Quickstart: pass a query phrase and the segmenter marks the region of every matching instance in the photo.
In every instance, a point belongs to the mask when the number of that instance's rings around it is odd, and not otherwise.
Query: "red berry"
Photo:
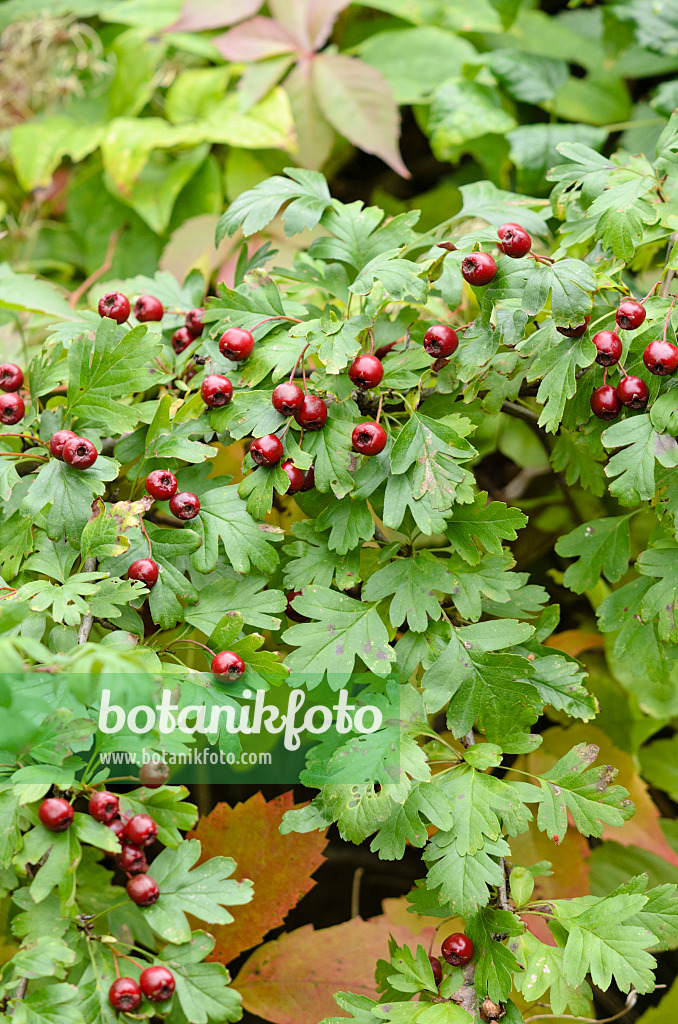
[[[25,405],[21,395],[14,393],[4,393],[0,395],[0,422],[6,425],[13,425],[19,422],[23,417],[25,413]]]
[[[276,410],[285,416],[290,416],[297,412],[302,406],[304,399],[304,392],[300,386],[290,382],[278,384],[273,391],[272,396],[272,404]]]
[[[429,954],[429,960],[433,973],[435,984],[439,987],[442,981],[443,975],[442,966],[439,959]]]
[[[141,848],[132,844],[124,844],[120,853],[116,855],[115,860],[120,869],[129,875],[135,875],[147,873],[149,866],[145,854]]]
[[[399,341],[395,341],[384,345],[376,349],[374,354],[379,360],[383,360],[393,349],[398,342]]]
[[[556,328],[557,332],[566,337],[573,339],[580,337],[586,332],[590,321],[590,315],[585,318],[583,323],[574,327],[565,327],[557,326]]]
[[[464,258],[461,265],[462,276],[470,284],[478,286],[485,285],[492,281],[497,272],[497,265],[494,259],[490,254],[483,252],[474,252]]]
[[[646,317],[646,311],[644,306],[639,302],[633,299],[625,299],[619,303],[616,313],[616,321],[619,328],[626,330],[634,330],[640,328]]]
[[[175,979],[171,972],[163,966],[152,966],[142,971],[139,981],[141,992],[152,1002],[163,1002],[170,999],[175,989]]]
[[[108,823],[108,827],[112,830],[117,837],[122,843],[122,835],[124,831],[125,826],[125,822],[118,818]]]
[[[197,496],[190,492],[180,492],[173,495],[170,500],[169,505],[170,512],[177,518],[186,521],[194,518],[200,513],[200,502]]]
[[[123,835],[124,840],[134,845],[142,847],[150,845],[154,842],[157,835],[157,826],[155,822],[149,815],[141,813],[135,815],[126,823]]]
[[[268,467],[272,466],[279,462],[283,454],[283,445],[277,436],[273,434],[269,434],[253,441],[250,447],[250,454],[253,460],[257,465]]]
[[[159,566],[152,558],[143,558],[135,561],[129,566],[127,573],[128,579],[139,581],[145,584],[148,588],[152,588],[157,582],[159,575]]]
[[[303,489],[305,473],[295,466],[292,460],[286,460],[281,465],[282,470],[286,473],[290,482],[289,487],[286,493],[290,495],[297,493]]]
[[[120,977],[115,980],[110,987],[109,992],[109,1002],[116,1011],[126,1012],[132,1012],[138,1008],[142,999],[142,993],[139,984],[131,978],[127,977]]]
[[[378,424],[370,422],[366,422],[358,425],[353,429],[352,436],[352,444],[355,451],[368,456],[376,455],[383,451],[387,442],[387,436],[386,432],[382,426]]]
[[[22,386],[24,379],[23,371],[15,364],[9,363],[0,364],[0,390],[7,392],[15,392]]]
[[[147,874],[140,873],[135,875],[129,879],[126,885],[126,890],[129,897],[136,905],[143,907],[147,907],[156,903],[160,895],[159,887],[156,881],[152,877]]]
[[[253,336],[249,331],[240,328],[234,327],[226,330],[221,336],[219,340],[219,349],[222,355],[231,361],[238,362],[246,359],[252,352],[255,344]]]
[[[64,445],[68,440],[77,436],[73,431],[67,430],[60,430],[51,436],[49,443],[49,450],[52,456],[61,460],[63,456],[62,454]]]
[[[72,823],[74,816],[73,808],[69,802],[64,799],[51,797],[44,800],[41,804],[38,812],[40,820],[44,827],[53,832],[61,832],[66,830]]]
[[[87,438],[74,436],[66,441],[62,448],[62,458],[64,462],[76,469],[84,470],[89,468],[96,462],[98,455],[97,451],[93,443]]]
[[[119,324],[123,323],[130,317],[130,303],[126,296],[119,292],[109,292],[100,299],[98,305],[98,313],[103,318],[110,318],[114,320]]]
[[[215,655],[211,663],[211,671],[214,676],[229,682],[234,682],[240,679],[245,671],[245,664],[242,658],[236,653],[232,651],[221,651]]]
[[[231,400],[233,393],[233,387],[231,381],[226,377],[216,374],[210,374],[202,382],[200,391],[204,402],[210,408],[217,408],[227,405]]]
[[[166,762],[159,760],[153,760],[142,765],[139,772],[139,780],[146,788],[153,789],[159,788],[166,783],[170,775],[170,770],[169,766]]]
[[[322,429],[327,420],[327,408],[325,402],[317,396],[308,394],[304,398],[301,407],[295,414],[295,419],[297,423],[308,431],[316,431]]]
[[[173,473],[168,470],[154,470],[146,477],[145,484],[145,488],[152,497],[158,500],[167,500],[175,494],[177,489],[177,480]]]
[[[193,336],[190,333],[185,327],[181,327],[174,332],[171,339],[171,343],[174,351],[177,355],[182,353],[194,340]]]
[[[89,801],[89,813],[97,821],[107,824],[111,822],[117,817],[119,809],[119,800],[116,794],[106,791],[95,791]]]
[[[352,363],[349,368],[348,373],[350,379],[359,389],[364,390],[377,387],[383,378],[384,370],[382,363],[376,356],[369,354],[361,354]]]
[[[596,417],[606,420],[611,420],[617,417],[621,409],[621,404],[614,387],[606,384],[597,389],[592,393],[590,401],[591,408]]]
[[[621,404],[632,409],[640,409],[645,407],[648,401],[649,395],[649,390],[647,385],[641,378],[634,376],[624,376],[617,385],[616,392]]]
[[[188,312],[185,318],[185,327],[194,338],[197,338],[202,332],[204,328],[204,324],[203,317],[205,312],[203,308],[194,308]]]
[[[458,348],[458,335],[452,328],[444,324],[436,324],[428,328],[424,336],[424,350],[434,359],[447,357],[453,354]]]
[[[665,376],[673,372],[678,366],[678,348],[671,343],[660,340],[654,340],[648,344],[643,353],[643,361],[648,370],[655,375]]]
[[[472,940],[463,933],[454,933],[446,938],[441,945],[441,952],[444,959],[450,964],[454,966],[463,966],[470,962],[474,954],[474,946]]]
[[[603,366],[610,366],[618,362],[622,353],[622,345],[621,340],[617,334],[612,331],[604,330],[594,335],[592,341],[597,350],[595,362]]]
[[[314,466],[312,466],[304,472],[304,483],[301,489],[302,492],[306,492],[312,490],[315,485],[315,479]]]
[[[156,322],[162,320],[164,313],[164,309],[160,300],[153,296],[149,295],[142,295],[136,300],[133,311],[136,318],[139,322]]]
[[[293,608],[292,603],[296,597],[301,595],[303,591],[299,590],[300,591],[289,591],[286,596],[286,615],[291,620],[298,623],[308,622],[309,619]]]
[[[520,258],[526,255],[531,249],[532,242],[529,233],[519,225],[514,223],[508,223],[503,225],[499,228],[497,233],[500,241],[498,247],[504,254],[512,258]]]

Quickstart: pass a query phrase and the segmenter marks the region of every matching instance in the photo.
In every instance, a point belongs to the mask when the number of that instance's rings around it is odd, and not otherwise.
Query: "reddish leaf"
[[[308,0],[307,19],[308,30],[312,48],[317,51],[327,42],[337,17],[340,12],[349,6],[350,0]]]
[[[604,645],[604,638],[598,633],[585,632],[581,630],[573,629],[561,631],[549,637],[544,641],[544,645],[562,651],[575,659],[582,651],[599,648]]]
[[[297,147],[296,162],[303,167],[314,170],[320,169],[330,154],[335,138],[335,133],[323,116],[314,98],[311,71],[312,65],[317,58],[311,58],[300,60],[285,80],[284,87],[288,95],[297,137]]]
[[[263,0],[211,0],[185,0],[179,19],[164,31],[171,32],[195,32],[212,29],[234,24],[256,13],[262,5]]]
[[[219,51],[226,59],[237,62],[249,62],[289,53],[299,50],[299,42],[279,22],[267,17],[255,17],[237,26],[226,33],[214,39],[213,42]]]
[[[234,922],[225,926],[214,926],[209,929],[217,941],[211,959],[227,963],[241,952],[258,944],[270,930],[283,924],[285,916],[315,884],[310,875],[325,861],[322,854],[327,842],[324,832],[281,836],[278,830],[284,813],[294,806],[293,793],[289,792],[267,803],[261,793],[232,808],[224,803],[218,804],[210,814],[202,818],[191,836],[200,839],[202,846],[201,863],[215,856],[227,854],[235,859],[237,866],[234,878],[250,878],[254,885],[254,900],[245,907],[232,907]]]

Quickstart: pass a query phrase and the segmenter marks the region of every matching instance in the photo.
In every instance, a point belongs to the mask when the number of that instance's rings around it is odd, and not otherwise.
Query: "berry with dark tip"
[[[428,328],[424,336],[424,350],[434,359],[441,358],[445,358],[454,354],[458,347],[458,335],[452,328],[444,324],[436,324]]]
[[[295,494],[303,490],[304,480],[304,472],[293,464],[293,460],[286,460],[281,464],[281,468],[286,474],[289,480],[289,486],[286,494],[291,495]]]
[[[142,998],[142,994],[140,986],[134,979],[127,977],[120,977],[115,980],[110,987],[109,992],[109,1001],[112,1007],[117,1011],[127,1013],[135,1011],[141,1003]]]
[[[315,475],[314,466],[312,466],[304,472],[304,483],[301,489],[302,492],[306,492],[314,489],[315,483]]]
[[[147,295],[142,295],[136,300],[133,311],[135,318],[140,322],[157,322],[162,320],[164,313],[164,309],[162,303],[155,296]]]
[[[144,847],[150,845],[154,842],[157,835],[157,826],[154,820],[149,815],[141,813],[132,816],[126,824],[124,829],[123,836],[124,840],[136,846]]]
[[[605,420],[611,420],[615,418],[619,415],[621,408],[621,403],[614,387],[606,384],[597,389],[592,393],[590,401],[591,408],[596,417]]]
[[[191,345],[194,340],[193,336],[190,333],[185,327],[180,327],[172,334],[171,342],[174,352],[178,355],[182,353],[187,347]]]
[[[532,244],[531,238],[529,234],[524,228],[517,224],[513,223],[507,223],[498,228],[499,248],[504,254],[512,258],[520,258],[526,255],[530,252]]]
[[[170,774],[170,770],[169,766],[166,762],[159,760],[153,760],[143,764],[140,769],[139,774],[139,781],[146,787],[150,789],[160,788],[168,781]]]
[[[121,324],[128,320],[130,313],[130,305],[129,301],[125,295],[119,292],[108,292],[99,300],[98,307],[98,312],[101,317],[113,319],[116,323]]]
[[[362,354],[357,357],[350,366],[348,372],[349,377],[353,384],[361,390],[366,390],[377,387],[382,381],[384,374],[384,369],[382,363],[376,356],[369,354]]]
[[[172,496],[169,502],[169,510],[176,518],[186,521],[194,518],[200,513],[200,502],[197,496],[190,492],[178,492]]]
[[[439,959],[429,954],[429,960],[433,973],[435,985],[439,987],[442,981],[443,975],[442,966]]]
[[[249,451],[254,462],[259,466],[269,467],[278,463],[282,457],[283,453],[283,446],[279,438],[273,434],[269,434],[257,439],[251,443]]]
[[[177,480],[173,473],[168,470],[154,470],[145,478],[145,489],[152,497],[158,500],[168,500],[177,492]]]
[[[97,821],[107,824],[114,820],[118,816],[119,808],[119,800],[116,794],[106,791],[95,791],[89,801],[89,813]]]
[[[62,458],[64,462],[76,469],[83,470],[90,468],[96,462],[98,455],[95,445],[87,438],[75,436],[67,440],[62,447]]]
[[[139,847],[132,844],[124,844],[120,853],[116,855],[115,860],[118,867],[128,875],[132,875],[145,874],[148,870],[149,866],[144,851]]]
[[[617,334],[613,331],[603,330],[594,335],[592,341],[597,350],[597,354],[595,358],[595,362],[603,366],[610,366],[618,362],[622,353],[622,345],[621,340]]]
[[[627,375],[621,379],[616,388],[616,392],[620,401],[625,407],[633,409],[643,409],[647,404],[649,396],[649,390],[647,384],[639,377]]]
[[[673,372],[678,366],[678,348],[670,342],[659,340],[654,340],[648,344],[643,353],[643,361],[647,369],[655,375],[665,376]]]
[[[150,589],[156,584],[159,577],[159,565],[152,558],[143,558],[135,561],[129,566],[127,573],[128,579],[142,582]]]
[[[230,651],[221,651],[216,654],[211,663],[211,671],[214,676],[229,682],[235,682],[241,678],[245,671],[245,664],[243,660],[236,652]]]
[[[369,422],[358,424],[353,430],[352,435],[352,445],[355,451],[366,456],[373,456],[382,452],[386,445],[387,441],[387,435],[385,430],[380,424]]]
[[[0,390],[7,392],[16,392],[22,385],[24,381],[24,376],[22,371],[16,364],[8,363],[0,364]]]
[[[299,612],[293,607],[292,603],[296,597],[302,594],[302,590],[295,591],[294,590],[288,592],[286,596],[286,615],[291,620],[298,623],[309,622],[308,618]]]
[[[581,337],[586,331],[590,322],[590,315],[587,316],[582,324],[573,327],[567,326],[569,327],[557,326],[556,328],[557,332],[566,337],[573,339]]]
[[[139,873],[130,878],[126,885],[126,890],[129,897],[135,904],[141,907],[148,907],[156,903],[160,895],[159,887],[157,883],[150,875],[143,873]]]
[[[616,321],[619,328],[625,330],[636,330],[642,325],[646,317],[646,309],[641,303],[633,299],[625,299],[620,302],[616,312]]]
[[[142,992],[150,1002],[163,1002],[170,999],[175,989],[175,978],[167,968],[158,965],[147,968],[141,974],[139,984]]]
[[[461,267],[462,275],[469,284],[477,286],[482,286],[491,282],[494,278],[497,272],[497,265],[495,260],[490,254],[483,252],[475,252],[466,256],[462,261]]]
[[[65,443],[72,438],[77,436],[73,431],[67,430],[59,430],[52,435],[49,442],[49,451],[52,456],[60,460],[63,458],[63,448]]]
[[[0,422],[6,425],[13,425],[19,422],[23,417],[25,413],[25,405],[21,395],[14,393],[4,393],[0,395]]]
[[[245,360],[252,352],[255,344],[253,335],[248,331],[241,328],[233,327],[226,330],[221,336],[219,340],[219,350],[224,357],[231,361],[237,362]]]
[[[186,314],[185,321],[185,327],[194,338],[199,337],[204,328],[204,322],[203,318],[205,310],[199,307],[191,310]]]
[[[302,406],[304,399],[304,392],[300,386],[291,382],[278,384],[274,389],[272,395],[272,404],[276,410],[285,416],[290,416],[297,412]]]
[[[463,933],[453,933],[442,942],[441,949],[442,956],[447,962],[453,966],[463,966],[470,962],[474,954],[474,945],[471,939]]]
[[[39,818],[44,827],[53,832],[63,832],[70,826],[74,818],[74,811],[72,806],[66,799],[51,797],[42,801],[38,813]]]
[[[210,408],[218,408],[227,405],[231,400],[233,393],[233,387],[231,382],[227,377],[217,374],[209,374],[203,381],[201,385],[201,396],[206,405]]]
[[[317,396],[308,394],[304,398],[301,407],[295,414],[295,419],[297,423],[308,431],[316,431],[322,429],[327,420],[327,408],[325,402]]]

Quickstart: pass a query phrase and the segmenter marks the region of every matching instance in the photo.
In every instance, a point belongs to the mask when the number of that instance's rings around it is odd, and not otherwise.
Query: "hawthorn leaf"
[[[630,505],[649,500],[655,494],[655,478],[654,473],[655,459],[665,468],[678,467],[678,442],[671,435],[654,430],[649,415],[644,415],[625,419],[606,429],[601,436],[606,449],[623,449],[611,457],[605,471],[607,476],[614,479],[610,485],[610,493],[618,497],[623,504]]]
[[[353,586],[360,578],[360,564],[359,551],[351,550],[343,554],[329,548],[328,536],[322,536],[314,525],[307,522],[299,522],[292,525],[292,533],[298,539],[285,546],[283,551],[289,558],[284,570],[284,586],[294,590],[299,590],[312,583],[327,588],[334,586],[341,590],[346,590]]]
[[[341,502],[333,502],[320,513],[316,520],[316,529],[320,531],[330,530],[327,543],[330,550],[336,550],[338,554],[343,555],[360,545],[361,539],[366,541],[371,539],[375,530],[375,524],[367,502],[348,498]]]
[[[208,576],[194,581],[202,585],[199,591],[199,601],[192,607],[185,610],[185,620],[209,636],[223,616],[231,610],[241,614],[245,623],[263,629],[276,630],[280,628],[280,614],[285,610],[285,596],[280,590],[268,588],[268,577],[254,573],[244,576],[234,571],[229,565],[219,563],[217,567],[218,578],[210,581]]]
[[[539,778],[542,794],[537,821],[540,829],[547,832],[549,838],[561,841],[567,830],[567,817],[569,812],[579,832],[587,836],[602,837],[604,825],[619,826],[633,814],[633,806],[624,787],[611,785],[617,773],[610,765],[598,769],[590,767],[600,751],[597,746],[580,743]]]
[[[502,542],[516,540],[517,530],[527,525],[527,518],[519,509],[511,508],[499,501],[487,502],[487,492],[481,492],[475,496],[473,503],[453,506],[445,531],[454,549],[470,564],[477,565],[481,556],[478,545],[482,545],[488,553],[497,554],[502,553]]]
[[[490,894],[488,886],[498,886],[502,880],[502,868],[496,858],[510,856],[510,847],[503,838],[487,842],[482,850],[475,854],[460,856],[456,848],[456,837],[452,831],[439,831],[429,842],[423,855],[428,868],[426,886],[431,892],[436,891],[438,902],[449,907],[445,915],[453,914],[468,918],[489,902]]]
[[[278,175],[268,178],[236,198],[219,220],[216,231],[216,242],[218,246],[226,235],[232,236],[239,227],[246,237],[260,231],[272,221],[281,207],[286,206],[282,216],[286,234],[293,235],[316,226],[330,201],[330,194],[326,179],[319,172],[290,167],[284,169],[285,177]]]
[[[601,574],[612,582],[617,582],[628,569],[630,554],[629,516],[606,517],[581,525],[568,534],[559,538],[555,547],[556,552],[564,557],[578,559],[565,571],[564,582],[566,586],[580,594],[594,587],[599,581]]]
[[[202,543],[192,555],[193,566],[201,572],[206,573],[214,569],[219,555],[219,540],[223,545],[226,555],[236,571],[246,573],[252,565],[266,573],[272,572],[277,564],[277,556],[270,544],[283,540],[283,530],[266,524],[258,524],[247,511],[245,503],[237,494],[237,485],[213,488],[203,498],[199,517],[191,522]]]
[[[425,631],[430,619],[437,621],[441,616],[441,607],[433,591],[451,593],[456,585],[453,572],[446,561],[436,558],[427,551],[415,557],[394,560],[371,576],[363,587],[362,596],[364,600],[377,602],[393,594],[389,612],[391,624],[398,629],[407,621],[408,627],[419,632]]]
[[[571,985],[565,978],[563,962],[564,949],[541,942],[527,930],[519,939],[509,939],[508,946],[517,958],[524,970],[514,975],[514,984],[517,990],[531,1003],[540,999],[550,988],[550,1004],[554,1015],[559,1016],[569,1008],[571,1013],[582,1017],[590,1012],[591,990],[585,979],[579,985]]]

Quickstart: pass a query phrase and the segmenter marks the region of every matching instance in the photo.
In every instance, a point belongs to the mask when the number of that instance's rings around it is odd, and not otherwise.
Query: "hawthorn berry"
[[[436,324],[428,328],[424,336],[424,350],[434,359],[441,358],[445,358],[454,354],[458,347],[458,335],[452,328],[444,324]]]
[[[113,319],[118,324],[124,323],[130,317],[130,305],[129,301],[125,295],[119,292],[108,292],[99,300],[98,307],[98,312],[101,317]]]
[[[143,907],[147,907],[156,903],[160,895],[159,887],[156,881],[152,877],[147,874],[139,873],[130,878],[126,885],[126,890],[129,897],[136,905]]]
[[[197,338],[202,332],[204,328],[204,323],[203,318],[205,310],[202,308],[194,308],[187,313],[185,319],[185,327],[194,338]]]
[[[616,312],[616,321],[619,328],[625,330],[636,330],[642,325],[646,317],[646,309],[641,303],[633,299],[625,299],[620,302]]]
[[[226,330],[221,336],[219,340],[219,349],[222,355],[231,361],[237,362],[245,360],[252,352],[255,344],[253,336],[248,330],[236,327],[233,327]]]
[[[98,454],[95,446],[88,438],[74,436],[65,441],[62,447],[62,458],[64,462],[76,469],[83,470],[89,469],[97,461]]]
[[[639,409],[644,408],[647,404],[649,396],[649,390],[647,384],[639,377],[627,375],[621,379],[616,388],[616,393],[622,405],[632,409]]]
[[[157,965],[145,969],[141,974],[139,982],[142,993],[152,1002],[163,1002],[170,999],[175,989],[175,978],[167,968]]]
[[[398,342],[399,341],[395,341],[384,345],[376,349],[374,354],[379,360],[383,360],[393,349]]]
[[[182,353],[187,347],[191,345],[194,340],[194,338],[185,327],[179,327],[172,335],[171,342],[174,352],[178,355]]]
[[[442,966],[439,959],[429,954],[429,960],[432,970],[435,984],[439,987],[442,981],[443,975]]]
[[[168,470],[154,470],[145,478],[145,489],[152,497],[158,500],[168,500],[176,493],[178,484],[175,475]]]
[[[142,295],[136,300],[133,311],[135,318],[140,322],[155,322],[163,320],[164,310],[162,303],[155,296],[147,295]]]
[[[291,620],[298,623],[309,622],[308,618],[299,612],[293,607],[292,603],[296,597],[302,594],[301,590],[296,591],[292,590],[286,594],[286,615]]]
[[[109,992],[109,1002],[115,1010],[126,1013],[135,1011],[140,1005],[142,998],[142,993],[139,985],[134,979],[127,977],[120,977],[115,980],[110,987]]]
[[[129,567],[127,573],[128,579],[142,582],[150,589],[156,584],[159,577],[159,565],[152,558],[141,558],[133,562]]]
[[[200,513],[200,502],[197,496],[190,492],[178,492],[171,497],[169,503],[169,511],[177,518],[186,521],[194,518]]]
[[[155,841],[157,834],[157,826],[154,820],[149,815],[141,813],[132,816],[126,824],[123,833],[124,840],[134,845],[142,847],[149,846]]]
[[[153,760],[143,764],[140,769],[139,774],[139,780],[146,788],[153,789],[159,788],[166,783],[170,775],[170,769],[168,764],[161,760]]]
[[[281,468],[286,474],[289,480],[289,486],[286,494],[291,495],[295,494],[303,489],[304,481],[304,472],[293,464],[293,460],[287,460],[281,463]]]
[[[445,938],[441,946],[441,952],[444,959],[453,966],[464,966],[472,960],[474,953],[474,945],[471,939],[463,933],[455,933]]]
[[[22,371],[16,364],[8,363],[0,364],[0,390],[7,392],[16,392],[22,385],[24,381],[24,376]]]
[[[590,315],[587,316],[582,324],[573,327],[567,326],[568,327],[557,326],[556,328],[557,332],[566,337],[573,339],[581,337],[586,331],[590,322]]]
[[[591,408],[596,417],[605,420],[611,420],[617,417],[621,409],[621,404],[615,388],[610,385],[606,384],[593,391],[590,401]]]
[[[126,823],[118,818],[108,823],[107,827],[111,829],[119,840],[120,840],[122,844],[122,837]]]
[[[301,387],[291,382],[278,384],[274,389],[272,395],[272,404],[276,410],[285,416],[290,416],[297,412],[302,406],[304,399],[304,393]]]
[[[120,853],[116,855],[115,860],[120,869],[129,875],[145,874],[148,870],[149,866],[144,851],[139,847],[132,844],[124,844]]]
[[[304,472],[304,483],[301,489],[302,492],[306,492],[312,490],[315,485],[315,477],[314,466],[312,466]]]
[[[603,366],[610,366],[618,362],[622,353],[622,345],[621,340],[617,334],[612,331],[604,330],[595,334],[592,341],[597,350],[597,354],[595,358],[595,362]]]
[[[348,375],[353,384],[361,390],[366,390],[377,387],[383,378],[384,370],[382,363],[376,356],[369,354],[362,354],[355,358],[348,370]]]
[[[283,446],[279,438],[273,434],[269,434],[257,439],[251,443],[249,451],[254,462],[259,466],[269,467],[278,463],[283,455]]]
[[[485,285],[491,282],[494,278],[497,272],[497,265],[495,260],[490,254],[483,252],[475,252],[468,255],[462,260],[461,269],[462,275],[467,282],[472,285],[479,286]]]
[[[652,374],[656,375],[665,376],[673,372],[678,366],[678,348],[670,342],[659,340],[654,340],[648,344],[643,353],[643,361],[646,367]]]
[[[60,460],[62,459],[63,446],[68,440],[77,436],[73,431],[67,430],[59,430],[52,435],[49,442],[49,451],[52,456]]]
[[[498,248],[506,255],[512,258],[520,258],[526,255],[530,252],[532,243],[529,233],[519,225],[514,223],[506,223],[498,228],[497,232],[499,240]]]
[[[211,663],[211,671],[214,676],[229,682],[235,682],[241,678],[245,671],[245,664],[243,660],[236,652],[230,651],[221,651],[216,654]]]
[[[70,826],[74,818],[74,811],[72,806],[66,799],[51,797],[42,801],[38,813],[39,818],[44,827],[53,832],[63,832]]]
[[[6,425],[13,425],[19,422],[23,417],[25,413],[25,405],[21,396],[16,393],[4,393],[0,395],[0,422]]]
[[[119,800],[116,794],[106,791],[95,791],[89,801],[89,814],[96,820],[105,824],[109,824],[118,816],[119,808]]]
[[[226,405],[230,403],[233,393],[233,387],[231,382],[227,377],[217,374],[209,374],[203,381],[200,389],[202,398],[208,408],[218,408]]]
[[[355,451],[366,456],[373,456],[382,452],[386,445],[387,441],[387,435],[385,429],[379,424],[370,422],[366,422],[357,425],[353,430],[352,435],[352,445]]]
[[[295,419],[297,423],[308,431],[316,431],[322,429],[327,420],[327,408],[325,402],[317,396],[308,394],[304,396],[301,407],[295,414]]]

